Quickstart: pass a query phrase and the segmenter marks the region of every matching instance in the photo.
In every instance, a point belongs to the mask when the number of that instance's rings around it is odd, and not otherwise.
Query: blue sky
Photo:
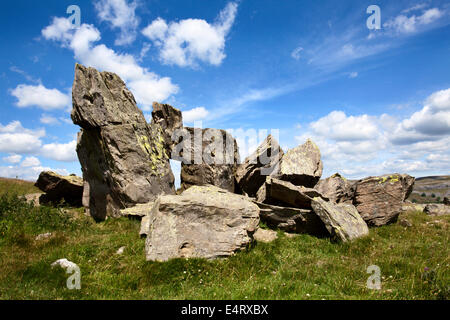
[[[450,5],[447,1],[290,1],[248,0],[234,1],[188,0],[180,1],[108,0],[80,1],[51,0],[43,2],[18,0],[1,3],[0,80],[0,176],[34,179],[44,168],[63,173],[81,173],[75,150],[78,127],[70,123],[71,91],[75,62],[117,73],[124,79],[148,118],[153,101],[166,102],[182,110],[186,126],[202,120],[202,126],[229,129],[238,139],[242,159],[260,143],[254,134],[276,133],[284,149],[293,148],[310,137],[319,145],[324,163],[324,177],[339,171],[350,179],[393,172],[405,172],[416,176],[450,174]],[[369,30],[366,23],[370,16],[365,9],[374,4],[380,7],[381,29]],[[81,26],[75,29],[66,11],[71,4],[81,8]]]

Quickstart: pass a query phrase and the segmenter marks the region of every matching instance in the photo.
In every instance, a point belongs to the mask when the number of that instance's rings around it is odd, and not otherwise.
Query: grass
[[[38,188],[34,186],[34,182],[16,179],[2,178],[0,178],[0,195],[6,194],[7,193],[12,194],[16,194],[21,195],[35,193],[43,193]]]
[[[0,299],[449,299],[449,216],[429,217],[416,211],[403,215],[412,223],[412,227],[406,228],[397,224],[371,229],[369,236],[346,244],[336,243],[306,235],[289,238],[280,231],[278,240],[268,244],[258,243],[248,250],[226,259],[208,261],[201,259],[175,259],[165,263],[146,262],[144,252],[144,240],[139,238],[139,221],[124,218],[97,223],[81,214],[81,209],[63,208],[33,207],[14,195],[2,195],[0,201]],[[51,269],[50,264],[63,257],[78,264],[81,270],[81,290],[68,290],[66,286],[67,274],[60,268]],[[370,290],[365,287],[369,275],[366,271],[369,265],[377,265],[381,268],[382,290]],[[46,240],[35,241],[36,235],[51,231],[53,236]],[[116,251],[126,245],[123,255],[117,255]]]

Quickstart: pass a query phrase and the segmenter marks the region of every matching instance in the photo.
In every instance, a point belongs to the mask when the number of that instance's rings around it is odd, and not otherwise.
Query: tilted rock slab
[[[355,190],[353,184],[343,177],[338,173],[336,173],[330,177],[319,181],[315,187],[315,189],[333,202],[338,203],[352,203],[354,198]]]
[[[240,160],[239,152],[236,140],[228,133],[224,130],[216,129],[205,129],[187,127],[176,131],[175,135],[177,143],[172,151],[172,159],[182,161],[181,168],[181,179],[182,189],[185,190],[194,185],[200,186],[207,185],[213,185],[231,192],[235,192],[235,174],[237,165]]]
[[[39,203],[43,204],[52,202],[54,203],[58,203],[62,200],[73,206],[82,206],[83,184],[83,179],[74,175],[68,176],[63,176],[51,171],[44,171],[40,173],[35,185],[37,187],[45,193],[39,197]]]
[[[116,217],[121,216],[120,209],[126,208],[138,203],[144,203],[154,200],[159,194],[175,194],[174,179],[165,145],[165,141],[162,129],[159,124],[148,124],[142,112],[137,106],[133,96],[124,83],[116,74],[108,72],[100,72],[93,68],[87,68],[77,63],[75,70],[75,78],[72,91],[73,107],[71,116],[74,123],[82,127],[77,143],[77,152],[82,168],[85,183],[84,187],[83,202],[87,207],[91,216],[98,220],[104,220],[107,216]]]
[[[283,156],[280,163],[280,167],[279,178],[282,180],[288,181],[298,186],[303,186],[313,188],[321,178],[323,167],[320,150],[316,144],[309,139],[304,144],[292,149],[288,150]]]
[[[308,188],[301,186],[296,186],[289,182],[280,180],[272,177],[266,177],[266,181],[265,183],[258,192],[256,198],[258,202],[277,205],[293,207],[303,209],[311,209],[311,200],[315,197],[320,197],[329,200],[316,190],[312,188]]]
[[[333,240],[339,240],[345,242],[367,235],[369,232],[368,226],[361,217],[356,209],[353,205],[346,203],[337,204],[332,202],[323,200],[322,198],[317,197],[312,200],[312,207],[314,211],[320,218],[323,222],[328,230]]]
[[[141,235],[147,235],[145,249],[147,261],[166,261],[173,258],[205,258],[210,259],[229,256],[239,250],[246,248],[252,241],[252,235],[257,230],[259,222],[259,208],[246,197],[234,194],[213,186],[193,186],[179,195],[170,195],[160,196],[149,213],[148,220],[143,220]]]
[[[246,158],[244,162],[238,166],[236,173],[236,182],[238,183],[239,189],[250,197],[254,197],[259,189],[265,182],[267,176],[278,174],[279,166],[279,162],[284,153],[283,152],[278,143],[270,134],[253,154]]]
[[[255,202],[260,207],[260,217],[261,221],[265,222],[269,227],[282,230],[286,232],[308,234],[316,236],[324,236],[329,234],[324,224],[317,214],[311,210],[277,206]]]
[[[173,135],[176,130],[184,128],[183,127],[182,112],[179,110],[167,104],[162,104],[155,102],[153,103],[152,120],[152,124],[158,124],[162,129],[165,142],[167,150],[169,156],[171,155],[171,151],[175,142],[173,139]]]
[[[355,196],[353,202],[361,216],[369,226],[382,226],[391,223],[396,222],[399,215],[402,211],[402,207],[406,199],[412,191],[415,178],[405,174],[393,174],[377,177],[370,177],[360,180],[355,183]]]

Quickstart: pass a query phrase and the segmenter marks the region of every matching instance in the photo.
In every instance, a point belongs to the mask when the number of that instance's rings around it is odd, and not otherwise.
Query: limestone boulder
[[[183,191],[194,185],[200,186],[207,185],[213,185],[231,192],[235,192],[235,175],[238,162],[240,161],[239,152],[236,140],[228,133],[224,130],[216,129],[205,129],[187,127],[176,131],[174,136],[176,143],[172,151],[172,159],[181,161],[181,186]]]
[[[297,233],[308,234],[321,237],[329,234],[324,224],[317,214],[311,210],[278,206],[255,202],[260,207],[260,219],[271,228],[275,229],[279,229],[289,233]]]
[[[238,166],[236,173],[236,181],[241,191],[251,197],[255,196],[257,192],[264,183],[267,176],[275,175],[278,174],[279,168],[279,162],[283,154],[283,152],[275,138],[271,135],[269,135],[253,154],[246,158],[244,162]]]
[[[355,183],[355,196],[353,202],[361,216],[369,226],[380,226],[396,222],[399,215],[402,211],[402,207],[406,199],[412,191],[415,178],[405,174],[392,174],[375,177],[370,177],[360,180]]]
[[[210,259],[230,256],[235,252],[246,248],[253,240],[253,234],[257,230],[259,222],[259,208],[247,198],[213,186],[193,186],[179,195],[167,195],[161,196],[154,202],[154,206],[149,210],[147,219],[142,221],[141,235],[146,235],[145,251],[147,260],[158,261],[166,261],[173,258],[205,258]]]
[[[368,226],[361,217],[356,209],[352,204],[342,203],[337,204],[332,202],[323,200],[322,198],[317,197],[312,200],[312,207],[315,213],[318,215],[325,225],[330,234],[332,239],[334,240],[346,242],[367,235],[369,232]]]
[[[163,130],[159,123],[148,124],[142,112],[137,106],[133,96],[124,83],[116,74],[108,72],[100,72],[93,68],[87,68],[77,63],[75,70],[75,77],[72,90],[73,100],[72,121],[82,128],[78,136],[77,145],[77,153],[82,167],[83,177],[85,181],[84,187],[83,200],[91,216],[98,220],[102,220],[108,217],[117,217],[121,216],[120,210],[134,205],[138,203],[146,203],[155,199],[160,194],[175,194],[174,183],[174,177],[171,169],[167,152]]]
[[[62,200],[68,204],[77,207],[82,205],[83,185],[83,179],[74,175],[67,176],[63,176],[51,171],[42,171],[34,185],[42,191],[46,193],[39,196],[39,203],[43,204],[48,203],[58,203]]]
[[[443,204],[427,204],[424,209],[423,211],[428,215],[433,216],[439,216],[446,215],[450,214],[450,206]]]
[[[343,177],[338,173],[319,181],[315,187],[315,189],[333,202],[338,203],[352,203],[353,201],[355,191],[353,184]]]
[[[304,144],[289,150],[285,153],[281,159],[279,177],[282,180],[288,181],[297,186],[314,187],[320,179],[323,171],[323,164],[321,160],[321,155],[320,150],[316,144],[312,140],[308,139]]]

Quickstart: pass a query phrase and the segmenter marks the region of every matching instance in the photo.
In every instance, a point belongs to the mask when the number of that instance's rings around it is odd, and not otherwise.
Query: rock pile
[[[378,226],[395,222],[414,183],[414,178],[407,175],[396,174],[379,177],[371,177],[352,183],[338,174],[321,181],[323,166],[319,149],[311,139],[293,149],[284,152],[271,134],[241,165],[237,141],[226,130],[183,127],[181,112],[168,104],[153,103],[152,122],[148,124],[125,83],[114,73],[99,71],[76,64],[73,91],[72,121],[81,127],[77,144],[77,152],[82,167],[84,182],[78,181],[78,199],[83,199],[83,204],[94,219],[101,220],[107,217],[134,216],[142,219],[140,235],[146,238],[145,250],[147,259],[161,261],[179,257],[215,258],[228,256],[246,247],[253,241],[260,219],[270,227],[293,233],[306,233],[318,236],[328,236],[337,241],[350,241],[368,234],[368,226]],[[169,163],[170,159],[182,161],[180,194],[175,195],[174,178]],[[262,241],[271,241],[277,237],[273,232],[259,231],[255,236]]]

